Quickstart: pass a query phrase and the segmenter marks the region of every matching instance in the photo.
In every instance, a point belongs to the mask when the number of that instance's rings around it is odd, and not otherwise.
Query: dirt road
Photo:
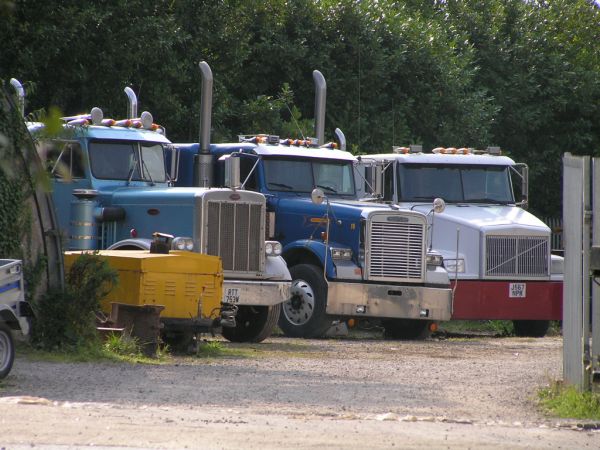
[[[576,421],[561,421],[544,417],[536,407],[536,391],[550,380],[562,377],[562,339],[554,337],[541,339],[479,338],[418,342],[371,340],[297,340],[274,337],[259,345],[222,344],[229,355],[216,358],[177,357],[162,365],[102,363],[51,363],[18,357],[11,375],[0,385],[0,448],[69,448],[89,446],[117,448],[239,448],[248,449],[281,448],[336,448],[353,449],[402,448],[598,448],[600,431],[576,430]]]

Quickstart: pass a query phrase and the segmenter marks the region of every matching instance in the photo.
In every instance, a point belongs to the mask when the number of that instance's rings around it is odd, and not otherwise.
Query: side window
[[[383,195],[385,201],[393,201],[394,199],[393,169],[394,165],[389,165],[387,169],[383,173]]]
[[[256,158],[248,157],[241,157],[240,166],[240,181],[243,183],[246,179],[254,166],[257,160]],[[243,187],[247,190],[257,191],[258,187],[256,169],[255,169],[246,183]]]
[[[46,153],[46,166],[51,175],[55,178],[60,179],[79,179],[85,177],[83,152],[78,142],[66,142],[54,141],[49,143]]]

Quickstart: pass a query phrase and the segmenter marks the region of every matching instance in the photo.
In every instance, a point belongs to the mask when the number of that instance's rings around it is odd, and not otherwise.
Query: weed
[[[104,350],[115,355],[129,357],[138,357],[142,355],[141,347],[137,338],[124,334],[110,333],[103,344]]]
[[[107,262],[92,254],[82,254],[71,267],[65,278],[65,290],[52,290],[48,292],[32,305],[36,314],[35,315],[32,330],[32,341],[34,345],[43,350],[53,350],[78,352],[79,346],[86,350],[91,347],[99,347],[99,340],[96,332],[95,321],[95,312],[100,309],[100,301],[118,281],[117,272],[109,266]]]
[[[600,420],[600,394],[589,392],[580,392],[575,387],[566,385],[558,381],[551,383],[550,387],[542,389],[537,393],[542,407],[546,412],[552,415],[563,418],[583,419]]]
[[[222,344],[218,341],[202,341],[198,343],[196,351],[196,357],[207,358],[222,356],[224,351]]]

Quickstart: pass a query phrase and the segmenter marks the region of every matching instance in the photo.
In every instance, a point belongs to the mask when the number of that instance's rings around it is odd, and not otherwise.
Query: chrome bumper
[[[223,284],[223,289],[224,293],[222,302],[229,304],[255,306],[272,306],[287,301],[290,297],[290,293],[291,281],[261,281],[229,280],[226,279]]]
[[[434,320],[449,320],[452,313],[452,290],[448,288],[438,288],[355,283],[329,282],[327,306],[327,313],[333,315],[364,317],[399,318]]]

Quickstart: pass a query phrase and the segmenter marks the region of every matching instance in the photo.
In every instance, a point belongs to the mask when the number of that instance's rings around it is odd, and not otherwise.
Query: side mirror
[[[224,159],[225,165],[225,186],[233,190],[239,189],[241,187],[240,174],[240,168],[241,164],[240,159],[237,155],[231,154],[232,155],[227,155],[219,159]]]
[[[323,190],[319,188],[315,188],[311,193],[311,199],[314,204],[318,205],[322,204],[325,198],[324,192]]]
[[[445,201],[441,198],[435,198],[433,202],[433,212],[437,214],[444,212],[446,206]]]

